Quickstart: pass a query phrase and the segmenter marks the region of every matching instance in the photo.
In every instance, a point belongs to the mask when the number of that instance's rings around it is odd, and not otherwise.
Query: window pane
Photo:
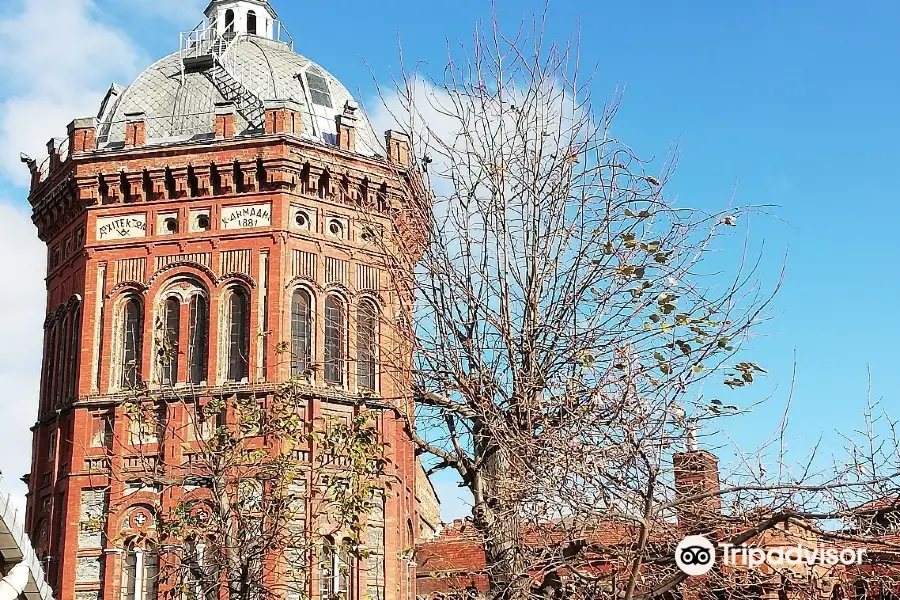
[[[312,69],[306,72],[307,81],[311,99],[314,104],[328,108],[332,108],[332,104],[331,97],[327,82],[324,76],[316,70]]]
[[[343,384],[343,366],[345,354],[344,339],[344,312],[343,305],[337,298],[330,297],[325,300],[325,342],[324,346],[325,380],[330,383]]]
[[[123,387],[134,387],[139,379],[141,356],[142,324],[142,311],[137,300],[128,300],[124,310],[123,332],[122,379],[121,383]]]
[[[76,394],[76,385],[77,375],[76,371],[78,363],[77,359],[79,350],[81,321],[80,305],[77,305],[73,313],[73,318],[70,335],[69,363],[68,367],[67,386],[67,395],[69,399],[74,398]]]
[[[154,551],[146,551],[144,555],[144,571],[143,594],[143,600],[156,600],[158,588],[158,554]]]
[[[350,589],[351,569],[352,560],[345,541],[341,546],[337,555],[338,559],[337,565],[338,571],[337,584],[337,588],[336,592],[344,598],[348,598],[348,593]]]
[[[256,35],[257,31],[257,18],[255,12],[251,10],[247,15],[247,30],[248,34]]]
[[[320,580],[321,596],[323,600],[330,600],[335,592],[334,587],[334,572],[335,552],[334,543],[327,539],[322,550]]]
[[[309,368],[311,360],[312,339],[312,321],[310,296],[305,290],[297,290],[294,294],[292,300],[291,322],[292,332],[292,376],[298,376],[302,374]]]
[[[45,403],[45,408],[51,408],[53,395],[52,391],[53,387],[53,380],[55,373],[54,367],[55,363],[58,325],[54,324],[51,329],[49,335],[48,349],[46,357],[46,372],[44,385]]]
[[[63,394],[67,360],[66,357],[68,335],[68,318],[66,317],[63,321],[58,332],[58,352],[55,358],[56,362],[55,372],[56,376],[54,383],[53,394],[54,406],[59,406],[62,402],[62,394]]]
[[[363,302],[358,309],[357,320],[357,384],[359,388],[372,390],[376,390],[376,366],[377,320],[377,312],[374,306],[369,302]]]
[[[136,556],[133,550],[129,550],[126,554],[122,571],[121,586],[123,600],[134,600],[135,594],[134,586],[135,582],[135,576]]]
[[[237,288],[232,293],[229,305],[229,344],[228,379],[234,381],[240,381],[244,378],[249,376],[249,312],[248,299],[246,293],[243,289]]]
[[[206,299],[202,296],[196,295],[191,298],[190,306],[189,357],[189,367],[188,382],[196,384],[206,380],[207,376],[208,335],[208,311]]]
[[[164,332],[162,353],[160,357],[161,367],[161,383],[166,384],[173,384],[177,382],[178,372],[178,347],[180,328],[180,301],[175,298],[171,298],[166,301],[164,315]]]

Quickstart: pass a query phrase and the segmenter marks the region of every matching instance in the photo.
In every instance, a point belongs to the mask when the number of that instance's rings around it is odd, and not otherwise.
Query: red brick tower
[[[69,125],[68,138],[49,142],[49,159],[31,165],[33,219],[49,251],[43,373],[29,485],[27,526],[58,598],[69,600],[153,600],[158,592],[141,583],[150,559],[123,546],[128,531],[153,526],[145,507],[170,501],[141,480],[136,444],[159,445],[164,460],[178,466],[191,462],[191,444],[166,444],[168,430],[193,418],[189,403],[237,394],[265,403],[279,384],[311,370],[305,411],[309,422],[380,406],[378,423],[388,447],[393,485],[387,489],[381,541],[369,539],[369,548],[385,557],[377,573],[362,563],[346,582],[328,581],[313,565],[305,596],[321,599],[328,587],[347,586],[346,598],[413,598],[414,565],[403,557],[416,530],[415,457],[402,421],[409,408],[402,369],[391,369],[379,359],[390,342],[386,331],[398,318],[397,302],[381,248],[403,230],[404,214],[418,199],[409,197],[410,151],[407,137],[390,131],[383,146],[346,89],[324,69],[293,51],[293,43],[267,0],[212,0],[201,27],[182,36],[181,50],[152,65],[128,88],[112,85],[96,118],[77,119]],[[135,440],[121,406],[129,388],[142,382],[158,393],[168,429],[152,439]],[[164,365],[157,360],[162,343],[173,343],[178,354]],[[166,403],[166,386],[190,402]]]

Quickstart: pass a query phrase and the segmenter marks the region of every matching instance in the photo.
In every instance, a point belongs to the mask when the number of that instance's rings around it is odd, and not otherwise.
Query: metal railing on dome
[[[220,58],[237,39],[243,37],[254,37],[249,34],[236,35],[227,31],[223,34],[219,32],[219,24],[217,19],[201,21],[191,32],[180,32],[180,53],[183,65],[185,59],[198,58],[210,55]],[[295,40],[285,25],[279,20],[275,20],[272,25],[272,39],[277,42],[284,43],[294,50]]]

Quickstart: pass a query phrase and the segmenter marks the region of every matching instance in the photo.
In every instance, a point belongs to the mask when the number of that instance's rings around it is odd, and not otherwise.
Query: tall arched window
[[[52,328],[49,321],[45,321],[44,328],[44,338],[42,362],[41,384],[40,393],[40,413],[43,414],[48,408],[48,398],[49,394],[48,389],[50,384],[48,378],[51,371],[50,362],[52,338]]]
[[[51,325],[48,336],[48,348],[46,357],[45,390],[45,406],[48,410],[52,408],[53,398],[53,383],[55,374],[56,354],[58,332],[59,324],[55,322]]]
[[[351,576],[352,560],[346,543],[342,543],[338,548],[334,543],[329,537],[323,544],[321,562],[321,600],[330,600],[337,597],[352,600]]]
[[[361,389],[376,390],[376,366],[378,323],[378,311],[372,302],[366,299],[360,303],[357,312],[357,386]]]
[[[53,358],[56,360],[54,385],[53,390],[53,406],[57,406],[61,405],[63,393],[65,389],[65,381],[67,362],[69,317],[66,314],[57,332],[57,355]]]
[[[235,287],[230,295],[227,316],[228,355],[227,360],[228,369],[227,378],[232,381],[240,381],[249,376],[249,298],[247,292],[242,287]]]
[[[66,394],[69,399],[75,398],[77,391],[77,378],[78,356],[80,347],[81,327],[81,304],[79,303],[72,308],[69,339],[67,387]]]
[[[247,14],[247,33],[253,35],[257,35],[257,18],[256,14],[253,10],[249,10]]]
[[[189,339],[188,358],[189,364],[188,383],[199,384],[207,379],[207,359],[209,347],[209,326],[208,307],[206,298],[198,293],[191,298],[190,304]]]
[[[131,298],[126,303],[123,310],[122,327],[121,387],[134,387],[140,379],[140,375],[142,352],[143,320],[142,308],[139,301],[135,298]]]
[[[235,18],[235,14],[233,10],[227,9],[225,15],[225,31],[228,33],[233,33],[235,28],[234,25]]]
[[[169,297],[165,303],[163,313],[163,343],[160,349],[160,361],[161,383],[167,385],[174,385],[178,379],[178,364],[180,328],[180,317],[181,303],[177,297]]]
[[[126,550],[122,565],[121,582],[121,600],[156,600],[158,596],[159,562],[157,550],[152,547],[145,548],[131,545]]]
[[[325,318],[324,361],[324,378],[327,383],[342,384],[344,380],[345,340],[345,312],[343,303],[336,296],[328,296],[325,301],[324,314]]]
[[[310,294],[305,290],[297,288],[292,297],[291,311],[292,377],[300,376],[310,367],[312,352],[312,304]]]

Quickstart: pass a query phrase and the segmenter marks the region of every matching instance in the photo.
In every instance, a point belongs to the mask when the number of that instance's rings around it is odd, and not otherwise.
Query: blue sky
[[[773,204],[776,217],[755,216],[748,228],[755,247],[764,244],[766,279],[771,285],[786,262],[786,281],[758,338],[749,345],[753,358],[771,372],[760,386],[728,399],[744,406],[773,392],[775,398],[728,433],[746,447],[753,447],[774,427],[789,389],[795,351],[797,374],[789,438],[799,456],[823,434],[837,447],[836,431],[859,427],[871,370],[872,394],[890,408],[896,397],[891,373],[899,372],[894,306],[900,290],[891,265],[895,265],[899,120],[900,3],[868,0],[850,4],[829,0],[731,2],[595,1],[557,0],[551,2],[547,35],[560,41],[580,31],[584,65],[595,72],[595,97],[608,97],[618,85],[626,90],[615,133],[644,157],[664,156],[676,143],[680,150],[679,169],[669,190],[683,204],[710,209],[736,204]],[[178,32],[199,22],[204,0],[0,0],[0,104],[0,254],[20,257],[6,268],[24,285],[0,306],[0,313],[16,315],[0,326],[0,338],[17,340],[40,339],[42,250],[31,238],[25,208],[24,169],[16,163],[20,149],[38,157],[51,134],[62,135],[69,120],[93,113],[110,81],[126,84],[146,65],[178,48]],[[459,0],[453,3],[351,0],[335,3],[274,0],[273,4],[297,40],[297,51],[324,65],[371,108],[376,103],[374,79],[386,85],[397,68],[400,43],[407,63],[421,62],[422,71],[439,75],[448,44],[468,43],[475,21],[489,19],[491,7],[487,0]],[[0,426],[0,465],[6,474],[3,485],[22,493],[14,481],[28,468],[23,448],[35,410],[39,346],[23,340],[0,351],[0,385],[9,391],[2,410],[13,417]],[[514,28],[521,18],[543,9],[543,2],[499,0],[494,5],[503,23]],[[450,499],[447,516],[458,516],[461,507]]]

